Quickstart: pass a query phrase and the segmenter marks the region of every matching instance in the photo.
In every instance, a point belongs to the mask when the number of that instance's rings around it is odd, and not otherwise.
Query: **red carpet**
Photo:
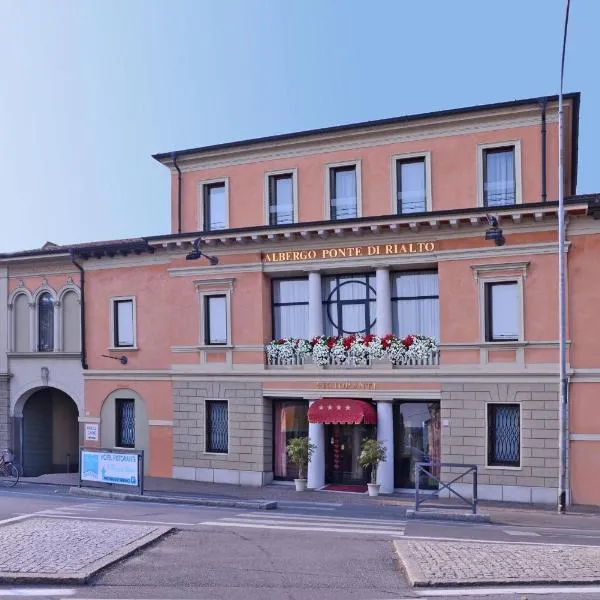
[[[328,484],[321,490],[340,492],[363,493],[367,492],[367,485],[346,485]]]

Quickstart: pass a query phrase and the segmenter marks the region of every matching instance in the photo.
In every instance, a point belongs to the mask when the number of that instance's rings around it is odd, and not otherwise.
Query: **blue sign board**
[[[139,462],[140,458],[137,453],[128,453],[116,451],[95,450],[81,449],[81,456],[80,477],[81,481],[88,481],[100,483],[135,486],[140,486]]]

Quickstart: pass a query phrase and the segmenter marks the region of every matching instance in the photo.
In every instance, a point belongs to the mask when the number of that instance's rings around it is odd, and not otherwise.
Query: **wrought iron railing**
[[[421,475],[424,475],[435,480],[442,489],[446,489],[449,493],[450,497],[455,496],[463,503],[456,505],[446,504],[428,505],[429,508],[461,508],[465,504],[469,506],[474,514],[476,514],[478,502],[477,493],[478,482],[477,481],[477,465],[473,465],[454,463],[424,462],[415,463],[415,511],[419,511],[419,508],[426,502],[433,498],[429,495],[421,495],[420,484]],[[472,473],[472,499],[466,497],[454,489],[452,485]],[[442,468],[466,469],[463,472],[457,475],[451,480],[446,482],[442,481],[441,476],[434,473],[441,472]],[[451,477],[455,473],[449,473]]]

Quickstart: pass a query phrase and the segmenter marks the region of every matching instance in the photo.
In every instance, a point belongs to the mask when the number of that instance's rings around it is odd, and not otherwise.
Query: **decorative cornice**
[[[489,263],[469,265],[473,271],[475,280],[478,281],[483,276],[496,273],[509,271],[518,273],[523,279],[527,279],[527,271],[531,261],[522,261],[518,262]]]

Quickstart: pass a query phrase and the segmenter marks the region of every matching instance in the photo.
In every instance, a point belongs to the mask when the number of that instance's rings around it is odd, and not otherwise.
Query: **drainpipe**
[[[181,171],[177,163],[177,155],[174,151],[172,154],[173,164],[176,169],[178,173],[178,228],[177,233],[182,233],[181,221],[182,223],[182,199],[181,192],[182,194],[181,185]]]
[[[542,110],[541,117],[541,202],[547,202],[547,152],[546,148],[547,144],[546,116],[547,98],[544,98],[539,102]]]
[[[86,351],[86,340],[85,317],[85,279],[84,270],[80,264],[76,262],[73,250],[70,250],[71,263],[80,271],[80,287],[81,299],[80,322],[81,344],[81,363],[83,371],[88,369]]]

